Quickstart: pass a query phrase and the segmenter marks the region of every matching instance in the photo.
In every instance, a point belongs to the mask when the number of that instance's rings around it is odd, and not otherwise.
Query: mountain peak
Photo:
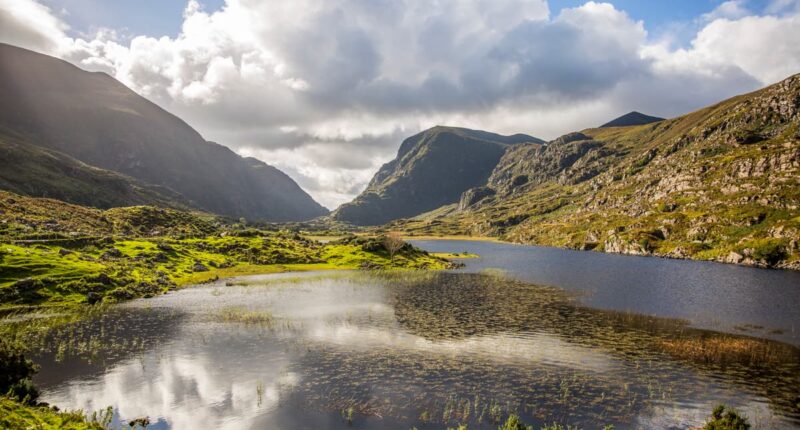
[[[4,188],[36,196],[55,196],[69,201],[106,207],[130,204],[159,204],[178,195],[180,201],[190,202],[192,208],[227,216],[270,221],[297,221],[325,215],[328,211],[316,202],[295,182],[278,169],[256,160],[243,158],[225,146],[207,141],[186,122],[142,97],[107,74],[88,72],[60,59],[9,45],[0,43],[0,153],[1,184]],[[47,160],[46,179],[28,161],[28,172],[20,171],[19,163],[10,164],[8,154],[12,153],[24,160]],[[86,183],[103,183],[103,190],[97,193]],[[81,187],[75,187],[77,172],[81,174]]]
[[[632,111],[600,126],[600,128],[633,126],[638,125],[642,125],[662,121],[665,119],[663,118],[651,116],[636,111]]]
[[[366,190],[354,200],[339,207],[332,215],[334,219],[360,225],[378,225],[395,219],[415,216],[446,204],[456,203],[464,191],[484,183],[505,152],[512,147],[522,147],[524,143],[541,144],[543,140],[524,134],[506,136],[486,131],[438,125],[407,138],[402,142],[396,158],[383,166],[375,175]]]

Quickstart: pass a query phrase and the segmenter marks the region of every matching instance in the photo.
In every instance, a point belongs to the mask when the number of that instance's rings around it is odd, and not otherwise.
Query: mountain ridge
[[[600,126],[600,128],[619,127],[623,127],[641,125],[662,121],[665,119],[663,118],[657,117],[644,114],[637,111],[632,111],[614,119]]]
[[[330,215],[334,220],[348,222],[358,225],[378,225],[397,218],[414,216],[448,203],[457,202],[462,192],[486,179],[507,148],[524,142],[541,143],[540,139],[522,134],[506,136],[480,130],[473,130],[459,127],[435,126],[405,139],[399,147],[396,158],[385,164],[375,174],[365,190],[351,202],[342,205]]]
[[[225,146],[207,141],[183,120],[137,94],[105,73],[85,71],[65,61],[6,44],[0,44],[0,107],[0,129],[13,132],[29,144],[60,152],[89,165],[123,174],[146,183],[170,188],[202,210],[229,216],[276,221],[304,220],[326,214],[327,210],[317,203],[290,178],[278,169],[265,163],[246,160]]]
[[[461,234],[499,237],[513,242],[631,254],[709,260],[766,267],[800,269],[800,75],[794,75],[778,83],[669,120],[629,127],[600,127],[569,134],[543,145],[522,144],[507,152],[485,183],[462,194],[461,205],[446,206],[414,220],[397,220],[384,228],[404,230],[408,234]]]

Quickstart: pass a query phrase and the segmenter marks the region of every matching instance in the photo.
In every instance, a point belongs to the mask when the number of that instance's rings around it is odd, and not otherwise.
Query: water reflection
[[[462,271],[481,271],[487,268],[500,268],[517,278],[532,283],[553,286],[582,293],[581,301],[591,307],[634,312],[688,320],[692,326],[740,334],[750,334],[800,345],[800,271],[768,270],[720,263],[633,256],[561,249],[556,248],[473,241],[434,240],[430,241],[414,241],[414,244],[432,252],[468,252],[478,254],[481,258],[464,260],[466,266]]]
[[[83,322],[72,336],[104,346],[94,353],[94,367],[73,366],[73,353],[62,353],[61,363],[49,363],[38,381],[44,387],[44,399],[61,407],[94,410],[113,405],[119,422],[147,415],[162,428],[345,428],[351,418],[357,428],[406,428],[428,422],[434,428],[466,422],[473,428],[492,428],[511,411],[519,413],[535,424],[558,422],[592,428],[609,423],[621,428],[689,428],[702,422],[715,403],[724,402],[745,409],[756,424],[768,428],[792,428],[799,425],[800,353],[795,347],[778,342],[688,328],[687,321],[592,309],[581,305],[576,297],[558,289],[533,285],[488,273],[405,273],[401,274],[315,273],[247,278],[228,286],[220,282],[122,306],[101,318]],[[236,309],[262,318],[220,318],[220,309]],[[144,345],[134,354],[120,353],[113,345]],[[39,360],[55,360],[55,354],[44,350]]]

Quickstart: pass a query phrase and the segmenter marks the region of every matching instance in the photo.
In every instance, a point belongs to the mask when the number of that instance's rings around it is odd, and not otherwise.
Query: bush
[[[753,258],[763,261],[770,265],[774,265],[786,257],[786,252],[781,240],[766,239],[754,242]]]
[[[739,414],[739,412],[731,408],[727,408],[723,405],[719,405],[713,409],[711,420],[703,428],[703,430],[749,430],[751,427],[746,417]]]
[[[0,339],[0,395],[7,395],[24,403],[31,404],[35,402],[38,397],[38,392],[33,386],[30,379],[37,370],[35,365],[32,361],[25,358],[21,347],[6,340]]]

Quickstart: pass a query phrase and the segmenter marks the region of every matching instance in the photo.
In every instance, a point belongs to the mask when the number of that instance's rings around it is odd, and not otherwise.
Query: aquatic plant
[[[349,424],[352,424],[354,419],[355,409],[351,406],[341,410],[341,415],[344,420]]]
[[[711,415],[711,420],[703,426],[703,430],[749,430],[751,427],[746,416],[741,415],[737,410],[727,407],[724,405],[719,405],[714,408]]]
[[[505,423],[498,428],[498,430],[533,430],[533,427],[524,424],[518,415],[513,414],[508,417]]]
[[[797,357],[797,350],[787,345],[760,339],[729,335],[710,334],[702,336],[674,338],[658,341],[658,347],[673,356],[693,361],[724,366],[735,363],[740,364],[761,366],[790,361]]]
[[[269,311],[255,311],[237,307],[225,307],[216,312],[214,316],[217,321],[229,323],[235,323],[251,325],[259,325],[268,327],[272,327],[275,323],[275,318]]]

